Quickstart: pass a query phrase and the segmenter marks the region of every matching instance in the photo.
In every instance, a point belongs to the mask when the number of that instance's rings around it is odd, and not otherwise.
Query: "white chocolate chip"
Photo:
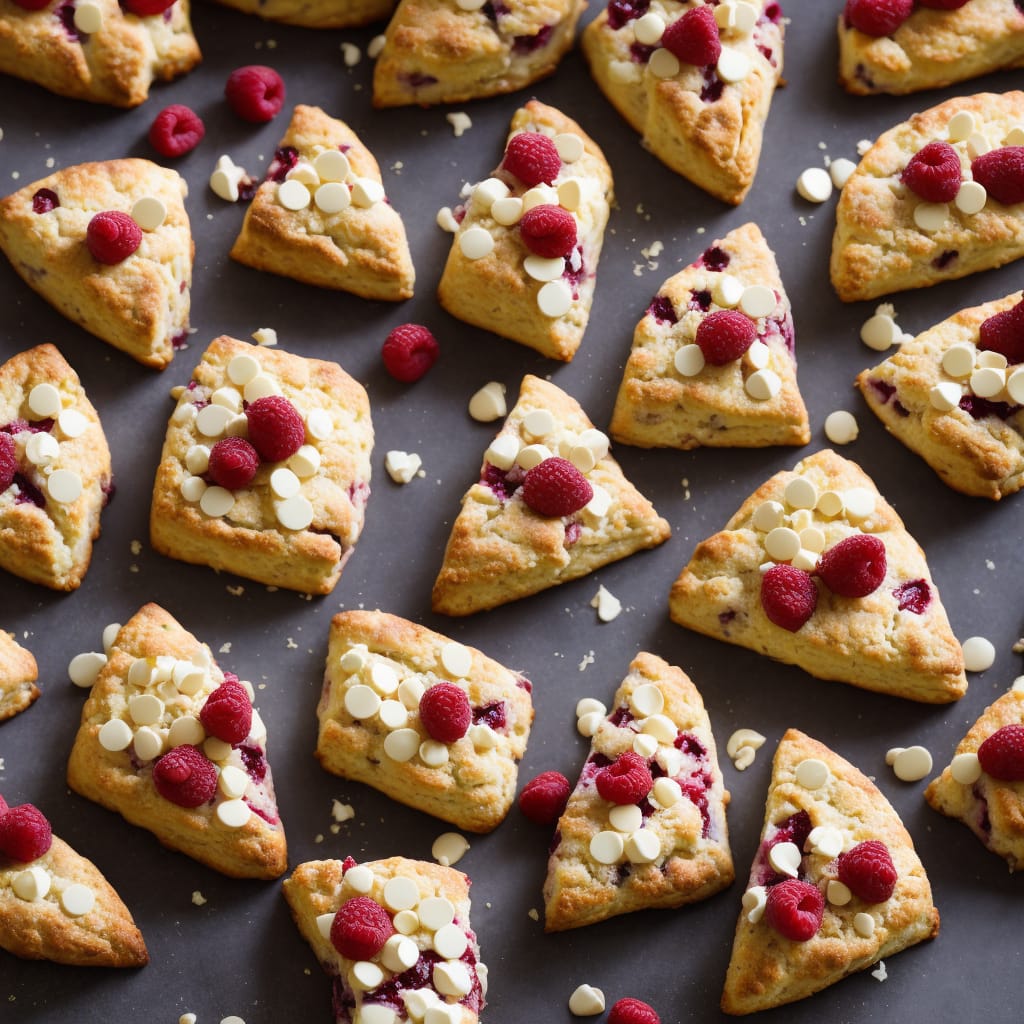
[[[753,526],[760,531],[767,533],[783,524],[785,511],[781,503],[770,500],[761,503],[754,512],[752,519]]]
[[[831,775],[827,763],[815,758],[808,758],[798,764],[795,771],[796,782],[808,790],[816,790],[825,785]]]
[[[1008,361],[1005,355],[999,352],[988,350],[984,350],[977,353],[977,367],[984,368],[1007,369]]]
[[[344,879],[345,884],[349,886],[356,892],[360,894],[367,894],[372,890],[374,882],[374,875],[371,869],[364,865],[357,864],[345,872]]]
[[[429,767],[439,768],[445,765],[450,757],[447,745],[441,742],[432,739],[428,739],[420,744],[418,752],[421,760]]]
[[[932,771],[933,763],[932,758],[927,749],[921,746],[911,746],[900,751],[893,759],[892,767],[896,777],[903,781],[910,782],[920,781]]]
[[[587,984],[582,984],[575,989],[569,999],[568,1005],[571,1013],[577,1016],[595,1016],[605,1012],[605,998],[602,990]]]
[[[742,51],[723,45],[716,67],[719,76],[725,83],[734,83],[742,81],[750,74],[753,66],[751,61]]]
[[[444,866],[451,866],[458,862],[468,850],[471,844],[459,833],[449,832],[439,835],[432,845],[431,855],[436,861]]]
[[[981,367],[973,372],[970,378],[970,387],[974,394],[984,398],[993,398],[1001,393],[1006,383],[1006,371],[992,367]]]
[[[578,732],[585,737],[592,737],[596,733],[605,717],[603,712],[592,711],[582,715],[578,718],[577,725]]]
[[[1010,374],[1007,380],[1007,392],[1012,401],[1018,404],[1024,404],[1024,367],[1019,367]]]
[[[293,180],[305,186],[311,190],[316,188],[320,183],[320,178],[312,164],[303,158],[300,158],[296,165],[286,172],[285,178],[290,181]]]
[[[446,923],[439,927],[433,935],[432,944],[435,951],[447,960],[458,960],[468,947],[468,941],[466,935],[460,927],[452,923]],[[423,921],[423,917],[421,912],[421,924]]]
[[[306,414],[306,428],[311,437],[317,440],[326,440],[334,431],[334,423],[330,412],[326,409],[314,408]]]
[[[772,369],[759,369],[750,375],[745,382],[745,389],[748,395],[756,400],[765,401],[769,400],[777,395],[781,389],[782,384],[781,379]]]
[[[412,481],[418,474],[422,466],[421,457],[416,453],[410,453],[399,450],[389,450],[385,456],[385,468],[392,480],[398,484],[406,484]]]
[[[456,642],[448,642],[441,648],[440,659],[445,671],[454,678],[459,679],[467,677],[470,673],[472,666],[472,652],[468,647]]]
[[[313,197],[316,207],[325,214],[332,215],[343,212],[351,205],[352,195],[346,184],[339,182],[326,182],[315,189]]]
[[[242,799],[230,799],[217,804],[215,813],[218,820],[226,827],[234,829],[243,828],[248,822],[251,816],[251,810]]]
[[[61,410],[57,417],[57,425],[64,437],[70,440],[80,437],[89,427],[89,421],[83,414],[72,408]]]
[[[298,180],[291,178],[281,182],[278,186],[276,196],[281,206],[291,211],[299,211],[308,207],[312,198],[308,187]]]
[[[82,883],[71,883],[60,894],[60,900],[62,908],[69,916],[80,917],[90,912],[95,905],[96,899],[92,889]]]
[[[755,340],[750,346],[745,354],[746,359],[756,370],[761,370],[767,367],[771,360],[771,351],[765,343],[759,340]]]
[[[556,280],[548,282],[542,286],[537,295],[537,306],[545,316],[555,319],[565,315],[572,306],[573,302],[572,290],[564,280]]]
[[[472,226],[462,233],[459,239],[460,250],[465,258],[474,261],[485,257],[494,249],[494,239],[486,229],[479,226]]]
[[[102,644],[106,655],[109,656],[111,650],[116,640],[118,634],[121,628],[121,623],[113,622],[104,627],[102,635]]]
[[[929,400],[932,407],[941,412],[948,412],[958,408],[963,393],[960,385],[950,381],[943,381],[929,388]]]
[[[522,469],[527,470],[531,469],[547,459],[551,457],[551,452],[547,447],[541,444],[531,444],[520,449],[516,457],[516,462]]]
[[[205,738],[205,730],[200,721],[192,715],[183,715],[173,720],[168,730],[167,743],[168,747],[172,748],[186,744],[200,746]]]
[[[99,673],[106,664],[108,659],[105,654],[93,652],[84,652],[72,657],[68,667],[68,673],[71,680],[76,686],[88,688],[94,685]]]
[[[472,121],[468,114],[462,111],[452,112],[446,114],[446,119],[452,127],[454,136],[459,138],[472,127]],[[460,7],[464,4],[472,5],[467,9],[474,10],[479,9],[486,0],[461,0]]]
[[[732,759],[736,757],[743,748],[748,747],[756,751],[766,742],[765,736],[749,728],[742,728],[733,732],[727,741],[726,748],[728,756]]]
[[[836,410],[826,417],[824,428],[826,436],[833,444],[845,445],[855,441],[859,433],[859,427],[853,414],[844,410]]]
[[[810,202],[819,203],[825,202],[831,197],[833,189],[833,182],[829,172],[822,168],[813,167],[804,170],[797,179],[796,188],[799,195],[804,199]]]
[[[954,202],[958,210],[967,215],[973,215],[978,213],[985,207],[987,200],[987,192],[983,185],[975,181],[965,181],[961,185]]]
[[[613,620],[621,613],[622,607],[621,602],[602,585],[601,585],[591,602],[591,606],[596,608],[599,621],[604,622],[609,622]]]
[[[313,167],[321,182],[330,183],[339,183],[347,180],[351,172],[350,164],[346,155],[337,149],[326,149],[317,155],[313,161]]]
[[[831,826],[817,826],[809,833],[806,846],[812,853],[832,859],[836,858],[843,850],[843,836],[839,829]]]
[[[602,519],[607,515],[612,503],[612,498],[609,492],[599,485],[593,484],[593,496],[591,500],[584,508],[584,512],[598,520]]]
[[[853,926],[857,934],[865,938],[869,938],[874,934],[875,928],[875,921],[871,914],[860,912],[855,915],[853,922]]]
[[[118,752],[124,750],[131,744],[133,737],[132,731],[129,725],[121,719],[111,719],[102,726],[97,735],[98,741],[103,748],[110,752]]]
[[[676,352],[673,359],[674,368],[684,377],[696,377],[703,369],[705,365],[705,359],[702,351],[698,345],[692,343],[681,346]]]
[[[218,788],[223,795],[230,799],[237,799],[242,797],[248,787],[248,777],[245,771],[233,765],[227,765],[221,769],[218,779]]]
[[[137,725],[152,725],[159,721],[163,714],[164,708],[163,702],[152,693],[136,694],[128,699],[128,713]]]
[[[655,13],[649,12],[634,21],[633,25],[635,38],[638,43],[648,46],[655,46],[660,42],[666,26],[665,22],[662,17]]]
[[[825,548],[827,541],[825,533],[819,527],[811,526],[801,530],[799,535],[801,543],[802,549],[819,555]]]
[[[649,716],[643,721],[641,731],[646,734],[656,737],[661,743],[668,744],[674,743],[678,731],[676,725],[668,716],[661,714],[655,714]]]
[[[652,53],[647,65],[651,74],[660,79],[666,79],[673,78],[679,74],[681,68],[679,60],[668,49],[659,48]]]
[[[713,301],[722,308],[734,308],[738,305],[743,294],[745,287],[740,280],[729,274],[724,273],[719,275],[715,281],[712,291]]]
[[[621,834],[611,831],[601,831],[592,838],[589,845],[590,854],[598,863],[607,864],[615,864],[622,858],[624,851],[624,841]]]
[[[973,636],[964,641],[962,645],[965,669],[971,672],[984,672],[994,664],[996,652],[993,644],[985,638],[980,636]]]
[[[832,161],[829,167],[829,173],[834,186],[839,189],[842,189],[856,169],[856,164],[851,160],[844,158],[839,158]]]
[[[753,285],[745,288],[739,300],[738,307],[742,312],[753,319],[768,316],[776,309],[777,301],[774,290],[764,285]]]
[[[452,903],[445,897],[429,897],[420,901],[417,911],[420,920],[425,927],[432,931],[436,931],[442,927],[451,924],[455,915],[455,909]]]
[[[377,988],[384,980],[383,970],[376,964],[370,961],[358,961],[351,967],[351,976],[356,986],[364,990],[371,990]],[[360,1012],[360,1021],[366,1020]]]
[[[379,711],[381,700],[377,693],[367,685],[358,684],[347,689],[344,696],[344,705],[347,712],[355,718],[361,720],[372,718]],[[417,748],[419,741],[417,736]]]
[[[951,774],[954,780],[963,785],[973,785],[981,776],[982,770],[977,753],[967,752],[955,756],[950,765]]]
[[[76,28],[84,34],[89,35],[99,32],[104,23],[103,12],[99,5],[88,0],[81,0],[73,7],[73,21]]]
[[[787,527],[776,527],[769,532],[765,538],[765,550],[772,559],[778,562],[785,562],[791,560],[801,549],[799,534]]]
[[[453,234],[457,232],[459,228],[459,222],[456,220],[450,207],[444,206],[439,209],[435,219],[438,226],[443,230]]]
[[[833,491],[826,491],[820,495],[816,506],[816,510],[826,517],[834,517],[839,515],[844,511],[845,503],[843,496],[837,492]]]
[[[29,393],[27,402],[30,410],[38,419],[57,417],[62,408],[62,399],[59,391],[54,385],[47,383],[42,383],[34,386]]]
[[[884,351],[900,340],[903,335],[892,316],[882,313],[876,312],[876,314],[867,320],[862,326],[860,332],[860,338],[866,346],[876,351]]]
[[[221,155],[218,159],[209,180],[209,187],[220,198],[229,202],[237,202],[239,198],[239,184],[248,177],[243,167],[234,164],[229,155]]]
[[[425,691],[425,687],[421,679],[416,676],[410,676],[401,681],[397,690],[397,695],[405,707],[411,710],[417,709],[421,698]]]
[[[522,212],[525,213],[536,206],[545,205],[556,205],[558,200],[557,190],[547,184],[542,184],[533,187],[522,195]]]
[[[767,890],[766,886],[754,886],[744,892],[741,902],[749,923],[754,924],[758,923],[762,918],[766,904]]]
[[[797,878],[802,857],[802,852],[793,842],[780,842],[770,848],[768,860],[774,871],[792,878]]]
[[[29,902],[44,898],[50,890],[51,884],[51,875],[44,869],[36,864],[16,874],[11,882],[11,888],[18,898]]]
[[[852,892],[845,884],[837,880],[833,879],[828,882],[826,890],[826,897],[829,903],[835,906],[845,906],[852,900]]]
[[[507,433],[498,435],[486,451],[484,457],[487,462],[499,469],[504,470],[510,469],[516,462],[520,447],[519,439],[515,435]]]
[[[818,498],[818,493],[814,484],[807,477],[796,476],[788,482],[784,490],[784,501],[793,509],[803,509],[810,510],[815,508]]]
[[[569,178],[557,184],[557,195],[559,206],[571,212],[578,211],[583,199],[583,188],[578,178]]]
[[[875,495],[869,489],[858,487],[847,490],[843,495],[843,504],[848,517],[852,519],[865,519],[875,511]]]
[[[46,482],[46,488],[49,495],[54,501],[60,504],[72,504],[81,496],[83,489],[83,482],[78,473],[67,469],[57,469],[51,473]]]
[[[625,843],[624,852],[631,864],[646,864],[653,863],[661,855],[661,842],[657,834],[653,830],[641,828],[629,835]]]
[[[948,220],[949,212],[948,204],[923,202],[917,205],[913,212],[913,219],[918,228],[926,232],[932,232],[940,230]]]
[[[983,132],[979,131],[975,131],[966,139],[967,145],[968,153],[972,161],[978,157],[992,150],[992,145]]]
[[[152,196],[144,196],[135,202],[131,211],[131,218],[145,231],[155,231],[166,221],[167,209],[165,205],[159,198]]]
[[[507,197],[510,191],[508,186],[501,179],[491,177],[480,182],[472,189],[472,201],[485,212],[489,211],[497,200]]]
[[[397,933],[388,939],[380,953],[380,961],[386,969],[396,973],[400,973],[414,966],[419,957],[419,949],[414,941]]]
[[[397,911],[413,909],[419,901],[419,893],[417,885],[412,879],[402,876],[397,876],[388,880],[383,887],[383,901],[386,907],[393,911]]]
[[[668,808],[679,802],[682,798],[682,791],[680,785],[674,779],[662,776],[655,780],[651,793],[659,805],[663,808]]]
[[[660,687],[652,683],[645,683],[636,687],[630,695],[629,700],[631,709],[636,716],[645,718],[651,715],[660,714],[664,708],[664,695]]]
[[[473,395],[469,404],[469,412],[471,417],[478,422],[491,422],[505,416],[507,412],[507,407],[505,397],[506,389],[504,384],[496,381],[490,381]]]
[[[643,733],[634,735],[632,746],[633,751],[642,757],[649,759],[656,754],[659,746],[658,740],[653,736]]]
[[[947,124],[947,137],[951,143],[960,142],[965,142],[976,130],[975,118],[971,112],[964,110],[954,115]]]
[[[210,760],[216,763],[223,762],[230,756],[232,749],[231,744],[225,742],[215,737],[208,737],[203,743],[203,752]]]
[[[352,184],[351,197],[353,205],[362,208],[369,208],[379,202],[383,201],[385,197],[385,191],[383,185],[374,179],[358,176]]]
[[[534,280],[541,282],[547,282],[556,281],[562,277],[565,269],[565,261],[563,257],[551,258],[546,258],[531,254],[524,259],[523,266],[528,276]]]
[[[472,984],[467,966],[458,960],[449,961],[435,964],[432,973],[432,978],[435,988],[443,995],[460,999],[471,991]],[[461,1008],[458,1013],[457,1020],[461,1019]]]
[[[275,510],[278,521],[284,528],[297,531],[304,530],[313,522],[313,507],[309,500],[303,495],[297,494],[277,504]]]
[[[199,498],[200,509],[210,518],[219,518],[230,512],[235,503],[235,498],[231,491],[219,486],[211,486],[204,489]]]
[[[634,804],[626,804],[613,806],[609,811],[608,817],[609,823],[616,831],[624,833],[631,833],[643,827],[643,814],[640,807]]]
[[[139,760],[144,762],[153,760],[160,756],[164,749],[164,741],[162,735],[148,726],[144,726],[135,731],[133,739],[133,748],[136,756]]]

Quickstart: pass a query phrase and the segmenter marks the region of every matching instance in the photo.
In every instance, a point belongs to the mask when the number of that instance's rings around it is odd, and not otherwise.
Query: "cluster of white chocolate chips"
[[[11,881],[11,888],[15,896],[27,902],[33,902],[45,899],[51,893],[64,913],[71,917],[81,917],[90,912],[95,905],[96,898],[93,890],[87,885],[80,883],[68,883],[59,876],[53,874],[41,864],[33,864],[14,875]]]
[[[28,420],[35,421],[52,418],[55,422],[53,431],[21,431],[13,436],[15,443],[23,447],[22,453],[26,461],[36,468],[41,475],[47,495],[57,504],[71,504],[79,498],[83,489],[83,481],[78,471],[60,466],[62,450],[57,434],[67,442],[82,436],[90,425],[87,417],[73,407],[74,395],[50,383],[40,383],[31,388],[27,398]]]
[[[338,149],[321,148],[311,160],[301,157],[287,173],[284,181],[277,186],[276,195],[277,201],[288,210],[297,211],[307,208],[311,203],[321,212],[328,215],[340,213],[350,206],[367,209],[384,200],[385,192],[382,184],[375,179],[355,174],[346,155]]]
[[[932,407],[945,413],[958,407],[961,399],[967,393],[986,399],[1024,405],[1024,365],[1009,371],[1007,357],[999,352],[979,349],[968,340],[951,345],[941,356],[941,369],[950,378],[932,386],[929,396]]]

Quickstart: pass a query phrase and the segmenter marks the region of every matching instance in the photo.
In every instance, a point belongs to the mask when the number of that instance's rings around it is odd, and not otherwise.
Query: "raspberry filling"
[[[872,389],[879,397],[882,404],[888,404],[894,397],[897,390],[895,386],[879,379],[870,379],[869,384]],[[905,416],[909,415],[909,411],[897,398],[893,403],[894,411],[901,416]]]
[[[717,102],[721,97],[724,90],[725,83],[719,76],[715,67],[706,67],[703,71],[703,81],[700,96],[702,102],[710,103]]]
[[[32,196],[32,209],[35,214],[41,214],[46,213],[60,206],[59,198],[53,190],[46,188],[41,188]]]
[[[955,250],[945,250],[937,257],[932,261],[932,265],[937,269],[941,270],[947,267],[958,258],[959,253]]]
[[[434,950],[423,950],[416,964],[400,974],[395,975],[376,988],[364,995],[363,1004],[377,1004],[389,1007],[397,1013],[404,1014],[406,1006],[400,995],[406,991],[425,988],[433,990],[433,966],[443,960]],[[472,948],[475,937],[472,932],[467,932],[471,943],[459,959],[467,966],[472,988],[469,993],[458,1002],[477,1015],[485,1004],[476,969],[477,960]]]
[[[0,432],[0,493],[6,491],[12,484],[18,472],[18,465],[16,447],[14,442],[10,435]]]
[[[897,601],[899,611],[908,610],[917,614],[923,614],[929,605],[931,598],[929,585],[923,578],[903,583],[892,592]]]
[[[268,764],[264,752],[257,747],[249,745],[239,745],[235,747],[242,761],[244,769],[254,783],[259,784],[265,779],[268,768]]]
[[[473,724],[486,725],[495,731],[503,731],[507,728],[506,707],[505,701],[498,701],[482,706],[472,708],[472,718]]]
[[[279,147],[275,152],[266,174],[266,180],[281,183],[286,179],[287,174],[297,163],[299,155],[298,150],[292,146]]]
[[[87,38],[86,34],[80,31],[75,24],[75,5],[72,3],[65,3],[56,9],[55,13],[69,38],[73,41],[81,43]]]
[[[790,841],[802,851],[812,828],[810,817],[806,811],[798,811],[775,825],[770,826],[758,850],[753,863],[748,887],[757,885],[774,886],[786,877],[778,873],[771,866],[769,859],[770,850],[776,845]]]
[[[652,300],[646,311],[647,315],[651,316],[659,323],[672,325],[679,321],[676,314],[671,300],[666,296],[660,295],[656,295]]]
[[[731,260],[730,254],[719,246],[711,246],[703,253],[693,265],[698,267],[702,266],[711,271],[716,272],[721,272],[728,268]]]
[[[399,75],[400,80],[407,86],[413,90],[437,84],[438,79],[431,75],[420,72],[414,72],[410,73],[403,73]]]
[[[991,416],[1006,420],[1016,412],[1019,407],[1002,402],[996,401],[971,394],[966,394],[960,399],[959,408],[968,413],[973,419],[978,420]]]
[[[512,42],[512,52],[516,55],[528,55],[546,46],[550,41],[553,30],[553,26],[549,24],[541,27],[535,35],[524,35],[514,36]]]
[[[614,30],[620,29],[630,21],[641,17],[649,10],[650,0],[610,0],[607,6],[607,19],[609,27]]]

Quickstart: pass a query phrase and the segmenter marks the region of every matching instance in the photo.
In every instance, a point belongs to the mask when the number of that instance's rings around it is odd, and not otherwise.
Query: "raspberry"
[[[0,795],[0,818],[8,809],[8,805],[6,801],[2,795]]]
[[[653,779],[646,759],[632,751],[627,751],[622,754],[610,765],[601,769],[596,776],[596,786],[600,796],[604,799],[620,805],[637,804],[647,796],[653,785]]]
[[[193,150],[205,136],[205,126],[197,114],[185,105],[174,104],[162,109],[151,124],[148,134],[148,141],[158,154],[166,158],[173,158],[181,156]]]
[[[24,863],[31,862],[44,855],[50,848],[52,841],[52,829],[46,817],[33,804],[24,804],[6,808],[0,815],[0,853],[16,861]]]
[[[784,564],[777,564],[768,569],[762,577],[760,598],[763,610],[772,623],[792,632],[798,631],[808,620],[814,612],[818,597],[817,587],[809,574],[803,570]]]
[[[459,686],[449,683],[439,683],[431,686],[426,690],[420,700],[419,711],[421,722],[431,738],[443,743],[453,743],[465,735],[472,721],[472,710],[466,693]]]
[[[6,491],[11,485],[18,470],[18,463],[16,455],[16,446],[11,435],[4,433],[0,433],[0,493]]]
[[[225,96],[232,111],[244,120],[253,123],[267,123],[281,111],[285,98],[285,85],[279,74],[272,68],[260,65],[248,65],[237,69],[230,74],[225,87]]]
[[[722,50],[717,23],[711,6],[701,6],[688,11],[665,28],[660,45],[667,49],[683,63],[703,67],[716,65]]]
[[[357,896],[343,904],[335,914],[330,931],[331,943],[340,955],[352,961],[368,961],[378,954],[395,931],[391,917],[386,910],[368,896]]]
[[[124,7],[130,12],[140,17],[151,16],[161,14],[172,6],[176,0],[122,0]]]
[[[764,915],[767,923],[785,938],[801,942],[810,940],[821,926],[824,908],[824,899],[817,887],[807,882],[795,879],[786,879],[768,889]]]
[[[561,517],[574,514],[588,504],[593,496],[593,488],[580,471],[568,460],[558,456],[552,456],[530,469],[524,477],[522,488],[524,501],[531,509],[541,515],[553,517]]]
[[[1011,308],[996,314],[982,322],[980,326],[979,348],[998,352],[1005,356],[1010,365],[1024,362],[1024,300]]]
[[[973,179],[984,186],[989,195],[1002,204],[1011,205],[1024,201],[1024,146],[1010,146],[993,150],[978,157],[972,161],[971,168]]]
[[[847,0],[844,13],[846,23],[868,35],[878,37],[890,35],[909,17],[913,9],[913,0]]]
[[[242,742],[250,733],[252,718],[252,706],[246,690],[239,682],[225,681],[209,695],[200,713],[200,720],[207,733],[225,742],[233,745]]]
[[[994,778],[1005,781],[1024,781],[1024,725],[1013,724],[1001,727],[981,744],[977,752],[983,770]]]
[[[41,215],[50,211],[60,206],[59,196],[52,190],[47,188],[42,188],[35,192],[32,199],[32,207],[35,214]]]
[[[240,437],[230,436],[217,441],[211,448],[209,457],[208,474],[214,483],[229,490],[236,490],[247,487],[251,482],[259,466],[259,456],[251,443]]]
[[[901,181],[919,197],[927,202],[942,203],[954,201],[959,190],[962,178],[960,159],[955,149],[949,143],[936,141],[927,144],[911,158],[901,175]]]
[[[556,771],[546,771],[537,776],[525,785],[519,795],[518,804],[520,811],[532,822],[542,825],[551,825],[560,817],[566,806],[570,792],[570,785],[566,777]]]
[[[861,598],[873,593],[881,584],[885,577],[887,566],[885,546],[879,538],[865,534],[854,534],[844,539],[823,553],[818,559],[817,574],[834,594],[850,598]]]
[[[868,903],[882,903],[892,896],[898,876],[887,847],[882,841],[870,840],[860,843],[838,857],[837,872],[839,880],[849,888],[854,895]]]
[[[342,871],[343,875],[353,867],[357,866],[357,862],[351,855],[346,856],[342,864]]]
[[[184,744],[174,748],[159,758],[153,765],[153,782],[158,793],[165,799],[179,806],[190,808],[198,807],[214,797],[217,787],[217,770],[210,760],[195,746]]]
[[[260,398],[250,404],[246,410],[249,440],[264,461],[274,462],[286,459],[295,453],[305,442],[305,427],[301,417],[287,397],[273,395]]]
[[[733,310],[721,310],[711,313],[702,319],[696,331],[695,341],[702,351],[706,362],[717,366],[724,365],[741,357],[757,338],[757,331],[754,322],[744,314]],[[695,8],[695,12],[706,8]]]
[[[519,223],[520,234],[527,248],[533,253],[541,257],[551,259],[569,256],[577,244],[577,226],[574,216],[568,211],[557,205],[543,204],[532,208],[523,215]]]
[[[633,998],[619,999],[612,1007],[607,1018],[607,1024],[660,1024],[660,1017],[650,1005],[640,1000]]]
[[[439,353],[439,345],[431,331],[423,325],[409,323],[397,326],[388,335],[382,347],[382,358],[386,369],[391,376],[404,383],[411,383],[418,380],[426,374],[437,360]]]
[[[506,171],[518,178],[529,188],[542,183],[552,184],[561,169],[561,159],[552,140],[539,132],[520,132],[509,140],[502,165]]]
[[[138,249],[142,240],[142,231],[136,222],[126,213],[115,211],[105,211],[93,216],[87,227],[86,244],[93,258],[99,262],[108,265],[120,264]]]

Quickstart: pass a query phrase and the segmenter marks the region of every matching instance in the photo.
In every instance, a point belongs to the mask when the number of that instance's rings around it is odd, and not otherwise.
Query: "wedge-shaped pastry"
[[[532,100],[514,114],[504,158],[492,176],[474,186],[465,206],[457,208],[455,235],[437,292],[441,305],[454,317],[530,347],[550,358],[570,362],[580,344],[588,322],[613,185],[611,171],[601,151],[578,124],[551,107]]]
[[[781,444],[802,445],[811,440],[807,413],[797,385],[792,314],[773,254],[756,225],[750,222],[713,243],[695,262],[667,280],[658,291],[637,326],[609,429],[613,440],[643,447],[695,448],[699,446],[758,447]],[[720,348],[724,339],[734,337],[736,322],[745,329],[734,348]]]
[[[189,330],[190,291],[194,245],[183,200],[188,191],[185,180],[176,172],[143,159],[130,158],[70,166],[25,187],[0,201],[0,247],[21,277],[64,316],[147,366],[163,369],[173,358],[174,347],[184,342]],[[142,231],[138,247],[119,262],[101,262],[92,254],[87,239],[89,225],[100,211],[130,216]]]
[[[479,652],[414,623],[382,612],[351,611],[336,615],[332,620],[323,694],[318,707],[319,733],[316,754],[323,767],[335,774],[367,784],[401,802],[472,832],[489,832],[498,826],[507,814],[515,794],[518,764],[524,754],[533,716],[530,682]]]
[[[759,161],[764,127],[783,63],[783,20],[779,4],[760,0],[739,4],[697,3],[709,9],[696,15],[692,4],[666,0],[658,6],[661,16],[647,17],[649,4],[614,0],[583,30],[582,47],[597,85],[625,119],[641,135],[644,146],[671,169],[715,197],[735,205],[743,201],[753,182]],[[711,48],[701,43],[694,52],[692,20],[708,19]]]
[[[822,678],[927,703],[947,703],[963,697],[967,687],[961,647],[953,635],[923,552],[861,467],[825,449],[803,460],[791,471],[778,472],[748,498],[722,531],[701,542],[671,589],[669,606],[673,621],[707,635],[763,653]]]
[[[939,915],[933,904],[929,881],[908,834],[894,809],[873,783],[854,766],[822,744],[792,728],[782,738],[774,758],[760,846],[753,863],[737,927],[721,1003],[725,1013],[746,1014],[785,1004],[808,996],[938,933]]]
[[[465,494],[448,542],[443,563],[433,588],[433,611],[451,615],[465,615],[492,608],[577,578],[641,550],[657,546],[670,537],[670,526],[627,479],[608,450],[608,438],[595,428],[577,402],[553,384],[528,374],[523,381],[518,401],[485,454],[479,480]],[[575,506],[591,492],[587,502],[569,514],[545,514],[526,503],[524,482],[528,472],[556,456],[560,470],[569,461],[578,471],[558,475],[584,482],[583,494],[573,493]],[[552,488],[559,501],[567,495],[562,486]]]
[[[40,692],[36,684],[38,677],[38,668],[34,657],[29,651],[18,644],[10,633],[0,628],[0,721],[10,718],[29,707],[38,697]]]
[[[282,887],[297,927],[334,983],[334,1010],[336,1023],[389,1024],[407,1020],[476,1024],[485,1003],[487,974],[470,921],[469,878],[453,868],[397,857],[359,863],[351,859],[312,861],[298,865]],[[366,928],[352,927],[354,921],[370,922]]]
[[[576,25],[587,0],[515,0],[494,4],[471,0],[401,0],[386,30],[384,45],[376,62],[373,83],[373,104],[377,107],[458,102],[516,91],[553,73],[573,43]]]
[[[152,547],[165,555],[271,584],[311,593],[330,593],[362,530],[369,489],[373,433],[367,392],[336,363],[306,358],[221,336],[210,344],[170,419],[154,487],[150,524]]]
[[[412,297],[415,277],[403,221],[386,197],[378,163],[349,126],[316,107],[298,105],[264,180],[252,201],[230,255],[240,263],[317,286],[351,292],[368,299],[398,301]]]
[[[395,6],[395,0],[216,0],[222,5],[272,21],[309,28],[328,29],[346,28],[364,25],[389,17]]]
[[[206,644],[200,642],[161,607],[148,603],[121,628],[85,704],[68,766],[70,788],[153,833],[161,843],[231,877],[268,879],[279,877],[287,868],[286,841],[275,798],[272,775],[266,756],[267,731],[252,703],[252,685],[219,668]]]
[[[843,188],[837,209],[830,268],[832,283],[842,301],[858,301],[912,288],[924,287],[1009,263],[1024,255],[1024,205],[1020,183],[1005,192],[1006,183],[1018,179],[1016,172],[1003,173],[994,167],[1006,157],[1013,163],[1015,149],[1024,144],[1024,91],[957,97],[920,113],[882,134],[864,157]],[[904,182],[909,164],[929,143],[950,144],[961,162],[961,179],[957,186],[954,166],[947,201],[929,201]]]
[[[100,515],[112,491],[111,457],[97,412],[88,399],[78,377],[54,346],[45,344],[14,356],[0,367],[0,536],[0,567],[26,579],[58,590],[71,591],[79,586],[90,564],[93,542],[100,533]]]
[[[857,385],[869,405],[890,432],[925,460],[950,487],[963,493],[997,500],[1024,487],[1024,407],[1024,308],[1021,291],[1010,296],[962,311],[901,345],[896,353],[858,376]],[[1004,353],[994,350],[985,326],[1007,321],[1005,331],[1019,337],[1019,355],[1010,348],[1012,363]]]

